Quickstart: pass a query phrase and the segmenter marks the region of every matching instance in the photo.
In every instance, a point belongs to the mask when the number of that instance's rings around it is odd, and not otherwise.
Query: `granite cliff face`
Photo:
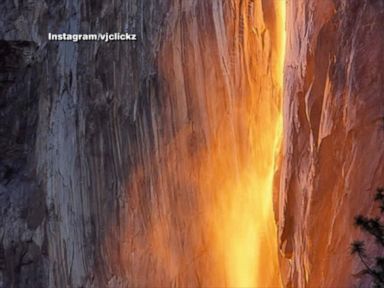
[[[281,124],[280,110],[281,82],[276,75],[282,68],[277,39],[278,7],[266,1],[60,1],[2,1],[1,6],[1,58],[4,63],[1,73],[1,166],[1,287],[71,287],[184,286],[254,284],[262,280],[270,286],[278,283],[276,228],[273,220],[271,187],[275,154],[272,148],[278,147]],[[47,42],[47,33],[71,33],[122,32],[127,31],[139,35],[136,43],[69,42]],[[261,255],[270,260],[259,269]],[[255,188],[260,189],[260,195],[253,193]]]
[[[280,196],[279,235],[280,249],[286,258],[285,285],[292,287],[351,287],[361,280],[350,275],[361,271],[362,267],[349,256],[349,245],[352,240],[364,237],[353,227],[353,217],[359,213],[365,214],[374,211],[372,201],[376,188],[382,186],[384,178],[383,159],[384,145],[383,123],[384,107],[383,75],[384,55],[382,51],[384,44],[384,3],[379,1],[287,1],[287,41],[284,106],[284,147]],[[368,287],[366,280],[362,279],[364,287]]]
[[[140,1],[115,1],[111,3],[99,1],[2,1],[0,5],[1,21],[1,121],[0,144],[1,149],[0,174],[1,178],[0,195],[1,199],[0,260],[0,287],[76,287],[93,286],[106,287],[113,274],[106,259],[109,252],[102,248],[108,227],[119,222],[118,211],[120,196],[125,193],[124,180],[134,162],[132,158],[138,152],[127,145],[135,130],[135,108],[138,102],[145,103],[146,84],[152,72],[156,38],[162,34],[158,31],[165,16],[166,0],[158,4]],[[135,43],[97,43],[47,42],[48,31],[54,33],[100,33],[113,31],[137,33],[141,40]],[[139,109],[150,109],[141,103]],[[149,12],[156,10],[156,16]]]
[[[360,268],[348,254],[349,242],[357,236],[352,224],[354,214],[370,211],[372,194],[383,178],[383,73],[383,2],[378,0],[310,0],[286,1],[286,44],[284,98],[282,94],[285,1],[253,0],[169,1],[138,0],[126,1],[71,0],[59,1],[37,0],[30,1],[4,0],[0,4],[0,287],[64,287],[237,286],[280,286],[297,287],[347,287],[359,281],[350,276]],[[47,42],[47,33],[131,32],[138,35],[137,42]]]

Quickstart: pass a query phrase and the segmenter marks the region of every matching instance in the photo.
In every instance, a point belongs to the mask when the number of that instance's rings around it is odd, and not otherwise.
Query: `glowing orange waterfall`
[[[280,149],[282,134],[282,116],[281,105],[283,82],[283,73],[285,42],[285,1],[276,1],[274,6],[276,18],[275,29],[270,35],[272,39],[273,53],[271,59],[272,63],[266,63],[272,67],[272,74],[265,73],[268,67],[261,65],[254,52],[265,52],[261,49],[255,51],[255,47],[260,47],[259,39],[252,39],[252,33],[245,31],[251,37],[244,40],[244,49],[246,57],[246,66],[250,68],[245,74],[248,78],[249,88],[239,92],[244,94],[246,100],[242,102],[236,102],[236,108],[230,112],[238,116],[236,124],[239,130],[244,130],[235,136],[235,145],[230,131],[232,123],[221,123],[220,138],[210,151],[210,164],[203,171],[212,173],[206,183],[202,184],[202,191],[214,191],[214,202],[204,199],[204,203],[208,203],[206,223],[211,219],[214,233],[212,246],[218,259],[217,263],[224,264],[226,287],[280,287],[281,283],[279,274],[277,236],[273,207],[273,180],[276,168],[276,160]],[[245,26],[245,30],[253,27]],[[251,66],[256,63],[261,66]]]
[[[125,253],[121,262],[135,287],[223,287],[238,288],[261,287],[280,287],[277,238],[273,206],[273,182],[282,136],[282,113],[281,108],[285,43],[285,1],[265,1],[274,4],[262,8],[262,1],[231,1],[231,7],[223,6],[224,1],[215,0],[211,2],[199,1],[192,5],[189,1],[181,1],[180,7],[170,12],[171,17],[183,11],[178,21],[171,22],[168,35],[159,54],[159,74],[167,89],[150,104],[159,101],[165,105],[154,111],[151,120],[144,114],[140,119],[139,135],[146,135],[146,131],[153,130],[153,152],[145,151],[139,155],[142,163],[128,179],[129,203],[124,216],[128,218],[129,227],[124,230],[126,242]],[[201,14],[208,9],[213,14],[208,17]],[[195,14],[194,5],[200,5],[200,13]],[[188,42],[187,37],[195,37],[195,41]]]

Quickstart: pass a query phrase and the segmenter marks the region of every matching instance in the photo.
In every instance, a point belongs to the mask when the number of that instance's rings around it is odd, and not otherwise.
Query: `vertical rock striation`
[[[3,0],[0,7],[0,287],[106,287],[187,286],[279,286],[280,280],[277,262],[278,243],[283,284],[288,287],[345,287],[366,279],[355,279],[350,275],[362,268],[348,256],[349,242],[357,237],[352,224],[354,214],[370,212],[372,192],[383,183],[383,89],[384,41],[383,2],[378,0],[309,0],[287,1],[287,47],[285,66],[284,116],[282,120],[280,107],[284,48],[282,25],[284,1],[251,0],[111,1]],[[47,42],[47,32],[66,33],[129,32],[138,34],[138,42]],[[285,125],[281,168],[275,171],[276,151],[279,147],[282,121]],[[278,232],[273,221],[272,182],[275,172],[276,193],[274,199]]]
[[[349,245],[352,240],[361,237],[353,227],[353,217],[359,213],[369,213],[373,210],[372,199],[375,189],[383,184],[384,131],[383,126],[384,104],[383,75],[384,55],[382,51],[384,44],[384,5],[382,1],[309,0],[309,1],[287,1],[287,51],[285,73],[284,119],[284,154],[279,212],[279,235],[280,249],[287,260],[283,262],[286,287],[349,287],[362,281],[364,288],[368,285],[365,280],[352,277],[352,273],[356,273],[363,269],[349,256]]]
[[[134,117],[137,139],[130,140],[129,145],[138,153],[134,157],[135,169],[127,176],[127,193],[123,196],[119,217],[126,224],[112,227],[112,235],[124,240],[121,244],[121,250],[112,263],[119,266],[120,272],[115,281],[146,287],[156,286],[207,287],[279,285],[276,234],[272,210],[272,184],[275,150],[278,145],[280,122],[279,114],[281,87],[277,75],[279,59],[276,20],[278,9],[274,4],[250,1],[182,1],[176,5],[171,5],[167,13],[162,40],[156,59],[155,69],[145,82],[144,100],[138,103]],[[108,237],[106,243],[116,243]]]
[[[0,287],[84,287],[171,286],[231,285],[235,283],[278,283],[276,233],[273,221],[271,198],[274,152],[278,145],[281,120],[279,112],[281,85],[276,74],[280,61],[276,22],[279,14],[274,1],[150,1],[48,0],[18,1],[1,1],[0,45],[1,65],[0,198]],[[120,42],[47,42],[47,33],[96,33],[125,31],[138,34],[138,41],[134,43]],[[261,266],[260,259],[271,259]]]
[[[166,1],[156,4],[149,1],[114,1],[110,4],[103,1],[3,1],[0,5],[1,20],[0,31],[1,76],[0,187],[0,287],[95,287],[117,286],[109,281],[116,273],[110,269],[108,252],[102,246],[109,226],[119,224],[118,213],[120,195],[125,193],[124,180],[134,162],[132,158],[140,148],[133,149],[126,144],[134,137],[135,102],[142,101],[146,80],[151,74],[161,26],[167,6]],[[141,40],[135,43],[71,42],[47,42],[47,33],[87,33],[124,32],[137,33]],[[121,239],[115,239],[117,248]]]

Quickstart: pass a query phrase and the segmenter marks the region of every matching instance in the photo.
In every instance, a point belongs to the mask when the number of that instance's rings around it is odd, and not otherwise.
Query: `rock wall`
[[[1,65],[0,198],[0,287],[81,287],[174,286],[230,285],[239,281],[278,283],[276,230],[272,215],[271,186],[275,148],[278,144],[279,114],[281,85],[275,72],[281,70],[279,63],[275,5],[268,1],[153,1],[39,0],[29,1],[1,1],[0,46]],[[47,33],[99,33],[116,31],[137,33],[138,41],[134,43],[70,42],[47,42]],[[255,200],[253,177],[259,178],[265,189]],[[258,252],[271,261],[263,264],[262,275],[256,276],[259,264]],[[269,220],[254,231],[256,216]],[[238,214],[251,220],[239,225]],[[249,245],[233,245],[244,237]],[[258,203],[256,215],[250,202]],[[251,267],[244,277],[242,267]],[[255,155],[263,155],[256,163]],[[240,200],[245,205],[233,205]],[[266,139],[255,143],[255,138]]]
[[[287,1],[287,41],[284,106],[284,147],[280,198],[279,231],[280,249],[287,260],[283,261],[285,285],[289,287],[350,287],[362,281],[363,287],[368,287],[367,280],[352,277],[364,268],[348,254],[351,241],[363,237],[353,226],[353,219],[356,214],[368,214],[375,210],[372,201],[376,188],[383,185],[383,158],[384,154],[383,137],[384,93],[383,89],[384,41],[384,3],[380,1],[309,0],[305,1]]]
[[[199,287],[278,286],[276,229],[273,221],[272,200],[272,184],[275,150],[279,140],[281,83],[276,75],[282,69],[278,49],[279,42],[276,21],[278,10],[274,3],[247,1],[182,1],[177,5],[171,6],[168,12],[164,37],[158,53],[156,70],[146,82],[146,102],[141,104],[145,113],[137,113],[138,140],[141,147],[135,160],[136,170],[128,176],[127,191],[119,216],[126,224],[119,226],[119,231],[112,231],[120,239],[125,239],[121,246],[123,253],[114,256],[121,269],[120,280],[126,277],[136,285],[147,287],[156,286]],[[134,151],[139,143],[131,141]]]
[[[166,1],[157,4],[149,1],[114,1],[110,3],[103,1],[2,1],[0,5],[1,20],[0,31],[1,75],[0,190],[0,287],[106,287],[114,272],[109,269],[108,255],[102,247],[108,227],[121,221],[117,218],[120,195],[125,193],[124,180],[134,162],[133,158],[137,151],[127,145],[135,135],[135,120],[137,102],[145,103],[146,84],[152,72],[161,23],[165,19]],[[135,43],[71,42],[47,42],[48,31],[52,33],[83,33],[124,32],[137,33],[141,40]],[[141,103],[140,114],[146,108]]]
[[[350,276],[362,269],[349,255],[349,243],[360,235],[353,227],[354,214],[373,212],[371,199],[376,187],[383,185],[383,71],[383,2],[378,0],[307,0],[287,1],[286,45],[283,120],[280,111],[283,57],[284,53],[283,13],[284,1],[251,0],[173,1],[132,0],[98,1],[3,0],[0,6],[0,287],[84,287],[173,286],[230,286],[235,283],[280,286],[280,274],[286,287],[347,287],[364,280]],[[132,32],[138,35],[138,42],[47,42],[47,31],[54,33]],[[284,137],[280,169],[274,172],[282,122]],[[275,172],[275,198],[276,229],[272,212],[272,181]],[[277,243],[280,251],[280,273],[277,268]]]

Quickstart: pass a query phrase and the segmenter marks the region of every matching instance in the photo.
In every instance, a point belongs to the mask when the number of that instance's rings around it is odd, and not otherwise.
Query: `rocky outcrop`
[[[362,281],[364,287],[368,287],[365,279],[355,278],[351,275],[363,269],[349,254],[349,245],[352,240],[362,237],[353,226],[353,217],[359,213],[369,213],[373,211],[372,198],[377,187],[383,185],[383,136],[384,94],[382,81],[384,58],[382,51],[384,46],[383,29],[384,6],[382,1],[287,1],[287,50],[285,74],[284,117],[284,158],[282,170],[280,201],[279,239],[281,251],[288,260],[285,284],[290,287],[349,287]]]

